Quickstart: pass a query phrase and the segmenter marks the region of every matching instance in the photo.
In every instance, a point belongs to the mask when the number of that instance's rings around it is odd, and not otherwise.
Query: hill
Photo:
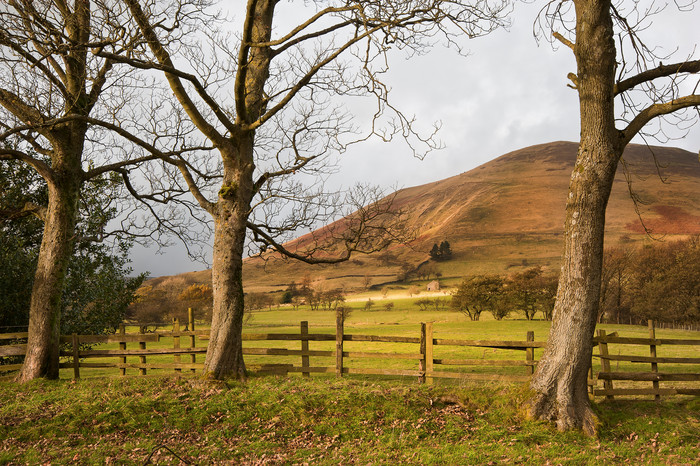
[[[408,245],[396,245],[383,252],[367,256],[358,256],[347,263],[330,266],[310,266],[292,261],[247,259],[244,269],[246,291],[271,291],[284,289],[292,281],[298,282],[305,276],[328,287],[360,287],[369,282],[376,288],[395,281],[403,268],[427,267],[432,244],[449,241],[453,254],[452,260],[431,264],[449,284],[470,273],[515,271],[523,267],[538,265],[551,269],[558,268],[563,239],[564,210],[570,176],[576,158],[577,144],[572,142],[553,142],[511,152],[469,171],[440,181],[401,190],[396,195],[395,204],[407,213],[409,226],[417,232],[417,238]],[[641,244],[652,240],[645,232],[645,228],[651,232],[653,238],[668,240],[700,233],[700,164],[696,154],[676,148],[630,145],[618,170],[606,217],[606,245]],[[194,281],[207,281],[208,271],[185,274]]]

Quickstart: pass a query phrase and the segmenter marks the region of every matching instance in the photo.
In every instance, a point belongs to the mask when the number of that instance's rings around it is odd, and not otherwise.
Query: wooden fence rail
[[[546,342],[534,342],[534,334],[529,332],[525,341],[460,340],[433,338],[432,323],[421,324],[421,337],[345,334],[343,319],[338,319],[335,334],[310,333],[308,322],[301,322],[299,333],[243,333],[243,342],[277,341],[282,342],[300,341],[299,349],[268,347],[243,347],[243,354],[247,356],[275,356],[299,358],[299,364],[247,364],[249,371],[284,374],[297,372],[308,378],[312,373],[334,373],[339,377],[350,374],[416,377],[422,382],[431,383],[434,378],[459,378],[477,380],[527,381],[535,364],[533,348],[543,348]],[[171,331],[147,332],[143,325],[137,334],[126,333],[123,324],[117,333],[109,335],[76,335],[62,336],[60,341],[71,349],[59,353],[70,360],[60,364],[61,368],[73,369],[73,376],[79,379],[81,369],[118,369],[120,374],[125,375],[127,369],[137,369],[141,375],[147,375],[149,370],[158,369],[195,371],[203,369],[203,362],[196,363],[195,357],[206,353],[206,346],[195,346],[195,340],[206,341],[209,336],[208,330],[193,330],[194,321],[190,318],[186,330],[180,330],[180,323],[175,320]],[[434,349],[439,346],[487,348],[525,351],[523,360],[501,360],[434,357]],[[527,371],[521,375],[458,372],[453,369],[458,366],[523,366]],[[348,363],[368,359],[386,361],[415,361],[415,368],[387,368],[378,363],[376,367],[354,367]],[[347,344],[400,344],[414,348],[404,352],[388,351],[348,350]],[[19,356],[26,352],[26,344],[0,346],[0,356]],[[118,343],[119,349],[87,349],[85,345]],[[148,361],[152,356],[173,355],[173,363]],[[335,349],[310,349],[309,342],[331,345],[335,341]],[[172,347],[152,346],[166,338],[172,338]],[[28,337],[25,332],[0,337],[4,339],[19,339]],[[0,370],[18,370],[22,365],[0,366]],[[181,347],[182,338],[190,338],[188,347]],[[182,355],[190,355],[190,362],[182,362]],[[330,357],[335,363],[328,364]]]
[[[604,396],[611,401],[617,395],[653,395],[658,400],[661,395],[673,395],[677,394],[700,395],[700,388],[687,386],[661,387],[659,382],[700,382],[700,372],[659,372],[659,364],[689,364],[700,365],[700,357],[661,357],[657,355],[658,348],[662,346],[676,345],[700,347],[700,339],[656,339],[655,334],[655,328],[653,320],[648,320],[649,338],[629,338],[621,337],[616,334],[607,335],[604,330],[599,330],[597,336],[594,340],[598,345],[601,368],[597,378],[603,381],[603,389],[595,389],[593,393],[597,396]],[[612,355],[609,347],[611,344],[622,345],[627,351],[632,345],[649,347],[649,356],[625,354]],[[611,367],[611,361],[649,364],[649,370],[629,372],[613,371]],[[651,388],[614,387],[613,381],[638,382],[652,382]]]
[[[536,368],[535,350],[546,347],[545,341],[535,341],[534,332],[527,332],[525,340],[473,340],[434,338],[432,322],[420,324],[420,335],[416,337],[354,334],[346,334],[343,319],[338,316],[335,333],[310,333],[308,321],[301,322],[298,333],[243,333],[243,341],[254,344],[244,346],[243,355],[256,357],[267,356],[286,358],[283,363],[247,363],[248,369],[254,372],[284,374],[299,373],[304,377],[325,373],[341,377],[346,374],[415,377],[421,382],[429,384],[440,378],[485,381],[527,382]],[[182,331],[179,321],[174,320],[172,330],[152,332],[141,326],[139,333],[126,333],[123,326],[113,335],[79,335],[61,336],[61,342],[70,349],[61,353],[68,361],[61,363],[61,368],[72,368],[74,378],[80,377],[81,370],[115,368],[124,376],[129,368],[145,376],[150,370],[199,371],[204,367],[201,357],[207,349],[204,344],[209,336],[209,330],[195,330],[191,312],[186,327]],[[700,372],[661,372],[659,364],[700,364],[700,357],[664,357],[656,355],[658,348],[667,345],[699,346],[700,340],[688,339],[656,339],[654,326],[649,322],[650,338],[626,338],[600,330],[594,340],[599,349],[600,369],[596,377],[603,382],[603,389],[597,388],[592,368],[589,383],[591,394],[609,399],[623,395],[654,395],[657,399],[663,395],[683,394],[700,395],[698,384],[667,387],[659,384],[671,382],[700,382]],[[610,345],[649,345],[649,356],[632,354],[611,354]],[[622,372],[611,368],[611,361],[648,364],[650,369],[646,372]],[[504,359],[494,358],[463,356],[470,349],[480,348],[510,352]],[[0,345],[0,356],[23,356],[26,350],[26,343]],[[613,382],[651,382],[652,388],[614,387]],[[0,341],[26,339],[27,333],[0,334]],[[118,343],[118,349],[91,349],[84,345]],[[399,344],[405,351],[377,350],[385,344]],[[266,341],[282,342],[284,347],[255,347]],[[0,366],[2,372],[21,369],[21,364]],[[162,343],[165,338],[172,338],[172,345],[166,347]],[[173,362],[163,362],[162,356],[173,356]],[[514,357],[514,351],[525,353],[523,358]],[[290,349],[290,343],[299,341],[299,347]],[[361,363],[367,360],[382,361],[376,364]],[[161,356],[156,363],[153,356]],[[311,341],[316,347],[310,349]],[[520,366],[524,372],[517,373]]]

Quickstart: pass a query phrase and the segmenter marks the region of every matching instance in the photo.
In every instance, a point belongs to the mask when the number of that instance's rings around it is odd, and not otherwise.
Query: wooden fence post
[[[605,340],[606,333],[605,330],[598,330],[598,335],[600,339],[599,344],[599,348],[601,363],[601,372],[606,373],[610,373],[610,362],[608,358],[609,355],[608,350],[607,343]],[[613,391],[613,384],[612,380],[605,379],[603,383],[605,391]],[[610,394],[606,394],[606,399],[610,400],[614,400],[614,395]]]
[[[336,311],[336,377],[342,377],[343,369],[343,350],[344,328],[344,319],[342,311]]]
[[[432,322],[427,323],[421,323],[420,351],[421,357],[419,364],[419,371],[421,372],[420,383],[433,384],[433,379],[430,375],[433,371],[433,365],[434,361],[433,352],[433,331]]]
[[[124,336],[126,332],[125,330],[125,326],[122,322],[119,326],[119,334],[123,336]],[[119,349],[125,351],[126,349],[126,343],[127,342],[123,341],[119,343]],[[127,356],[123,356],[119,358],[120,362],[125,365],[127,362]],[[121,369],[120,367],[120,374],[123,376],[127,375],[126,374],[126,367],[122,367]]]
[[[655,329],[653,320],[648,320],[649,336],[650,339],[655,340]],[[659,380],[655,380],[652,382],[655,393],[655,400],[660,402],[659,385]],[[656,344],[650,344],[650,355],[653,359],[657,357]],[[658,365],[656,361],[652,361],[651,364],[651,369],[653,373],[658,373]]]
[[[188,308],[188,328],[190,332],[195,332],[194,313],[192,308]],[[195,348],[195,337],[194,333],[190,337],[190,343],[189,348]],[[190,356],[190,362],[194,364],[196,361],[196,356],[193,352]],[[194,373],[197,371],[193,368],[190,372]]]
[[[301,358],[302,376],[305,377],[310,377],[310,373],[308,370],[310,363],[308,352],[309,350],[309,342],[308,338],[309,330],[308,321],[300,321],[301,344],[301,348],[302,354]]]
[[[433,323],[429,322],[425,324],[426,328],[426,349],[425,353],[426,367],[425,365],[426,378],[425,380],[427,385],[432,385],[433,381],[433,376],[432,378],[434,360],[433,353]]]
[[[173,349],[180,349],[180,337],[179,335],[180,331],[180,327],[179,318],[173,318],[173,333],[178,334],[173,336]],[[178,354],[174,354],[174,363],[179,365],[181,362],[181,356]],[[175,368],[175,372],[182,372],[181,368]]]
[[[419,364],[419,370],[420,374],[419,379],[419,383],[425,383],[426,379],[425,373],[426,367],[426,332],[425,323],[421,323],[420,332],[420,344],[419,351],[420,355]]]
[[[80,379],[79,362],[79,340],[77,334],[73,333],[72,336],[73,358],[74,379]]]
[[[146,364],[146,356],[144,355],[140,355],[142,356],[139,356],[140,363],[144,365]],[[141,349],[145,350],[146,348],[146,342],[144,341],[140,341],[139,344],[139,349]],[[147,371],[145,367],[143,367],[139,369],[140,373],[140,375],[146,375]],[[146,327],[141,325],[140,330],[140,334],[145,334],[145,331]]]
[[[527,370],[528,375],[534,375],[534,347],[526,347],[526,361],[528,365]],[[526,342],[534,342],[534,331],[528,331],[526,335]]]

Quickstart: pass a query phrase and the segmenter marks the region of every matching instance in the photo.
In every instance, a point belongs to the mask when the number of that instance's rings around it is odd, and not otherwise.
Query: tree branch
[[[660,64],[658,67],[645,71],[616,83],[614,89],[614,94],[618,95],[631,89],[640,84],[651,81],[658,78],[671,76],[683,73],[691,74],[700,72],[700,60],[691,61],[667,65]]]
[[[113,68],[114,63],[111,59],[106,59],[105,62],[99,71],[88,94],[88,100],[86,114],[90,114],[93,108],[96,104],[106,82],[109,71]]]
[[[358,185],[347,193],[343,205],[356,206],[356,211],[316,231],[289,243],[302,252],[292,251],[289,246],[281,244],[275,237],[269,224],[259,225],[248,219],[247,226],[253,234],[253,241],[262,244],[261,253],[271,248],[284,256],[312,264],[332,264],[345,261],[355,253],[368,254],[379,251],[392,244],[403,243],[414,239],[414,235],[406,226],[405,219],[402,212],[394,207],[395,193],[382,199],[377,198],[382,195],[380,190],[367,186]],[[289,229],[296,230],[294,224],[280,228],[280,232]]]
[[[338,47],[332,54],[317,63],[300,79],[296,83],[281,100],[257,120],[246,127],[245,130],[254,130],[258,128],[280,111],[286,107],[289,103],[310,81],[321,69],[334,60],[353,45],[370,36],[377,31],[382,29],[385,25],[381,25],[367,30],[363,33],[346,42],[343,46]]]
[[[42,63],[27,52],[26,47],[23,47],[19,44],[14,43],[10,46],[29,62],[43,71],[46,77],[65,92],[65,87],[62,85],[66,78],[65,72],[53,56],[53,51],[46,50],[42,41],[37,38],[34,32],[35,26],[39,25],[44,28],[45,35],[53,37],[56,40],[63,36],[62,31],[54,27],[47,21],[43,15],[39,14],[30,2],[23,2],[24,5],[28,12],[23,9],[16,1],[11,2],[13,7],[20,15],[25,29],[30,37],[31,42],[42,56],[41,59],[46,59],[58,75],[57,79]],[[61,11],[65,19],[69,17],[70,12],[67,8]],[[61,2],[56,2],[59,7]]]
[[[33,56],[24,48],[14,42],[9,40],[4,32],[5,31],[0,31],[0,44],[8,47],[23,58],[34,67],[42,71],[45,77],[63,93],[65,93],[65,88],[61,80],[65,75],[59,73],[59,77],[55,76],[48,67],[43,64],[40,59],[38,59]],[[46,57],[43,53],[41,58]],[[56,68],[58,64],[53,67]],[[48,59],[51,60],[50,56]]]
[[[247,220],[246,224],[247,228],[251,230],[257,239],[262,239],[267,246],[271,246],[276,251],[284,256],[304,262],[308,264],[331,264],[340,263],[348,260],[351,255],[351,250],[347,248],[343,255],[338,257],[316,258],[308,254],[299,254],[291,251],[276,241],[259,226]]]
[[[22,212],[28,215],[33,215],[39,219],[43,222],[47,221],[46,220],[47,208],[30,202],[26,202],[23,208]]]
[[[243,32],[237,60],[239,69],[235,76],[234,87],[234,96],[236,111],[236,120],[239,124],[244,121],[247,113],[245,104],[246,98],[246,86],[247,66],[250,49],[250,44],[254,25],[256,0],[248,0],[243,28]]]
[[[33,168],[49,183],[54,183],[55,181],[53,171],[49,165],[44,162],[29,155],[23,152],[7,148],[0,147],[0,160],[17,160],[25,163]]]
[[[179,76],[166,70],[165,75],[171,88],[173,93],[195,125],[216,145],[222,144],[224,138],[207,120],[200,112],[189,96],[182,83]],[[158,38],[146,15],[140,6],[139,2],[135,0],[125,0],[139,28],[146,39],[151,50],[160,64],[171,70],[175,69],[171,57]],[[221,112],[217,106],[212,108],[220,119],[221,117]],[[229,124],[227,127],[230,131]]]
[[[303,131],[307,129],[306,127],[297,129],[291,137],[292,147],[294,151],[295,157],[294,163],[290,166],[276,171],[267,171],[260,176],[254,184],[254,193],[258,193],[267,181],[273,178],[293,174],[302,169],[312,162],[320,157],[320,154],[307,157],[301,155],[298,149],[296,141],[297,136]]]
[[[552,32],[553,37],[572,50],[576,49],[575,48],[575,44],[566,38],[561,34],[559,32],[553,31],[555,32]]]
[[[27,201],[24,206],[20,208],[16,208],[0,209],[0,219],[6,219],[13,220],[33,215],[45,223],[47,208]]]
[[[5,89],[0,88],[0,104],[13,114],[16,118],[32,128],[44,128],[43,123],[47,120],[38,110],[25,104],[19,96]],[[51,134],[37,129],[38,132],[48,139],[52,140]]]
[[[187,81],[194,87],[196,92],[215,114],[220,122],[225,126],[228,131],[235,131],[235,125],[228,117],[215,100],[207,92],[205,88],[196,76],[182,71],[172,66],[161,63],[146,62],[107,52],[99,51],[96,54],[101,57],[110,59],[120,63],[126,64],[135,68],[145,70],[156,70],[164,72],[167,75],[172,75]]]
[[[88,172],[86,176],[91,177],[109,171],[113,171],[122,173],[124,167],[134,164],[136,160],[149,161],[157,158],[177,167],[182,174],[192,194],[203,209],[212,214],[216,205],[207,199],[197,185],[189,170],[185,161],[180,158],[172,158],[182,154],[182,152],[203,149],[209,150],[212,148],[190,148],[184,151],[164,152],[161,151],[151,144],[114,124],[91,118],[86,118],[87,122],[110,130],[151,153],[152,155],[130,161],[125,161],[116,163],[110,166],[99,167]]]
[[[693,94],[675,99],[669,102],[659,103],[651,105],[642,110],[627,126],[626,128],[620,131],[621,137],[622,147],[626,146],[633,137],[637,135],[646,124],[654,118],[664,115],[672,113],[681,109],[700,105],[700,95]]]

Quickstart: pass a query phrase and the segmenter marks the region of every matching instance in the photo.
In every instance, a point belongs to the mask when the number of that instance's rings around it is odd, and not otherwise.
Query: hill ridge
[[[558,268],[559,256],[563,246],[563,225],[570,175],[575,163],[578,143],[564,141],[554,141],[511,151],[473,169],[444,179],[399,190],[395,193],[395,206],[408,211],[408,224],[419,233],[410,246],[394,245],[386,251],[367,256],[359,256],[345,263],[332,266],[310,266],[292,261],[270,260],[266,263],[256,257],[245,260],[244,276],[246,291],[269,291],[282,289],[281,283],[299,282],[305,274],[327,287],[361,287],[362,279],[348,280],[349,276],[377,278],[371,282],[376,286],[393,281],[385,278],[398,275],[405,264],[415,266],[429,259],[428,253],[433,244],[446,240],[451,243],[453,260],[434,264],[445,280],[459,280],[468,274],[489,272],[504,273],[535,264],[552,269]],[[646,226],[667,240],[700,234],[700,165],[697,154],[675,148],[631,144],[625,152],[616,177],[606,216],[606,246],[621,244],[632,246],[649,242],[629,194],[628,181],[641,202],[638,206]]]

